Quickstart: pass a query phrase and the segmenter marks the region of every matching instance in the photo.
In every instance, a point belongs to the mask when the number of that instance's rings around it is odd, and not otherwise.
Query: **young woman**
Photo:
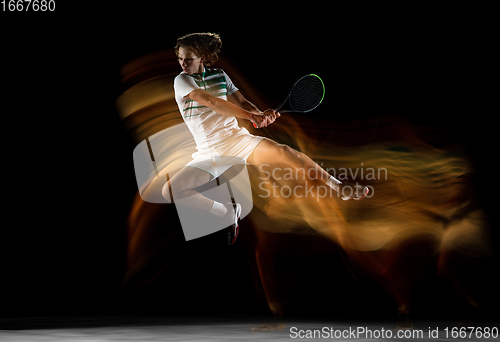
[[[174,79],[175,98],[182,116],[193,136],[196,143],[198,152],[193,155],[194,159],[167,182],[161,191],[166,200],[190,197],[183,205],[200,209],[229,219],[230,225],[228,229],[229,244],[233,244],[238,234],[238,221],[241,211],[240,204],[222,203],[212,200],[193,190],[217,177],[231,166],[223,162],[215,162],[215,157],[234,157],[233,161],[240,160],[257,166],[264,165],[272,165],[278,162],[296,169],[307,170],[308,182],[311,187],[327,186],[337,191],[347,185],[331,176],[307,156],[287,146],[262,137],[250,134],[246,128],[240,128],[236,118],[248,120],[258,127],[267,127],[280,117],[279,113],[271,109],[262,111],[246,99],[235,86],[227,74],[221,69],[209,68],[217,59],[222,43],[219,35],[211,33],[194,33],[178,38],[175,51],[183,71]],[[351,199],[360,200],[368,194],[369,189],[363,186],[348,184],[351,189],[343,199]]]

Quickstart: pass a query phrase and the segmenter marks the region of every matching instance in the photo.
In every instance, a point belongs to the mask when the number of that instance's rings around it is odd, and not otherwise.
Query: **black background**
[[[396,115],[423,127],[444,126],[453,133],[451,138],[468,151],[478,174],[478,190],[496,228],[494,191],[497,148],[495,109],[489,106],[494,94],[494,52],[490,35],[496,25],[487,18],[484,11],[470,12],[468,8],[425,9],[335,8],[323,15],[307,7],[297,9],[293,15],[258,10],[245,18],[237,11],[224,14],[208,5],[202,9],[157,7],[136,4],[125,10],[118,5],[90,9],[91,4],[69,5],[58,1],[56,13],[2,13],[2,124],[5,179],[2,230],[2,287],[0,312],[1,316],[120,314],[113,305],[123,275],[126,240],[125,222],[136,188],[132,157],[134,144],[122,125],[115,107],[116,98],[125,90],[121,84],[120,69],[123,64],[137,57],[174,46],[177,36],[196,31],[220,32],[224,42],[223,55],[234,63],[243,75],[262,92],[279,100],[289,88],[278,89],[273,82],[261,78],[263,71],[287,86],[304,73],[320,73],[329,92],[322,108],[338,108],[337,120],[353,120],[383,115]],[[204,299],[193,312],[211,314],[218,303],[229,312],[266,312],[253,301],[256,297],[242,249],[214,251],[210,264],[171,275],[173,284],[169,291],[186,297],[203,285]],[[235,300],[225,299],[222,288],[234,277],[245,295]],[[147,306],[155,313],[175,315],[176,307],[158,309],[150,297],[134,314],[148,314]],[[243,266],[231,277],[220,263],[228,257],[240,259]],[[367,313],[392,309],[378,292],[379,297],[368,302]],[[350,281],[339,287],[346,292],[338,310],[348,310]],[[323,278],[349,276],[346,270],[333,275],[318,268]],[[203,15],[214,16],[214,23],[203,24]],[[350,299],[358,306],[371,295],[365,293],[362,299]],[[197,265],[201,256],[194,252],[190,265]],[[201,242],[199,251],[207,251],[207,246]],[[351,288],[352,294],[358,296],[358,288]],[[321,110],[320,115],[331,115],[329,111]]]

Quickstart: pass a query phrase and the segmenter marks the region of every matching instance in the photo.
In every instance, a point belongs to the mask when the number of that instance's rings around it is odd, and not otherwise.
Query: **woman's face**
[[[204,60],[202,57],[198,57],[195,52],[188,48],[180,47],[178,51],[178,60],[180,65],[185,73],[189,74],[198,73],[202,73],[204,70],[203,64]]]

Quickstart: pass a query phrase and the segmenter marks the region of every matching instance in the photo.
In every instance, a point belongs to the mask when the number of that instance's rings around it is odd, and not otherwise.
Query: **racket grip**
[[[253,124],[254,128],[258,128],[258,127],[254,122]]]

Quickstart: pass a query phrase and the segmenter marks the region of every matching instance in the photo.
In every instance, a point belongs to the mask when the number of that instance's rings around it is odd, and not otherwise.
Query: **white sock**
[[[339,184],[343,183],[342,182],[338,180],[332,176],[331,176],[326,183],[327,185],[336,191],[340,190],[339,189]]]
[[[214,201],[211,210],[210,208],[210,212],[219,216],[222,217],[226,214],[227,210],[226,206],[223,205],[223,204],[216,201]]]

